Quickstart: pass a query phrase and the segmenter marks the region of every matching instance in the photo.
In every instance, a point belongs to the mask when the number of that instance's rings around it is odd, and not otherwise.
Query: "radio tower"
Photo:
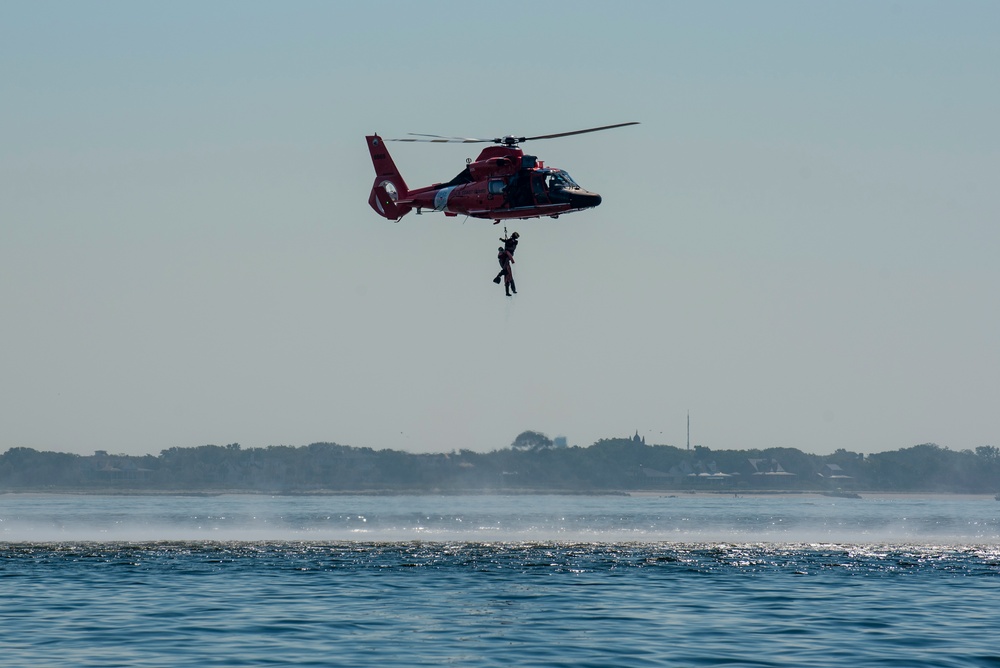
[[[690,451],[690,413],[688,410],[687,415],[687,451]]]

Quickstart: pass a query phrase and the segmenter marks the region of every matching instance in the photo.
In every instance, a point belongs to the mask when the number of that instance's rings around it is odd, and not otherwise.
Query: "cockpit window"
[[[578,184],[572,179],[568,173],[560,170],[551,172],[548,176],[547,183],[549,189],[579,188]]]

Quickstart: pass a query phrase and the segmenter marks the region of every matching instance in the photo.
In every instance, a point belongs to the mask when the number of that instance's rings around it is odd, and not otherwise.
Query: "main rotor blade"
[[[438,135],[415,133],[407,133],[415,137],[428,137],[432,139],[399,138],[401,139],[389,139],[389,141],[412,142],[454,143],[493,143],[495,139],[484,139],[457,137],[446,137]]]
[[[485,138],[450,137],[432,134],[414,133],[408,133],[411,138],[392,138],[385,141],[410,142],[455,143],[493,143],[516,147],[518,143],[526,141],[563,137],[594,132],[621,127],[639,124],[639,122],[628,122],[591,128],[573,131],[528,137],[517,137],[510,135],[503,137],[489,139]]]
[[[574,131],[530,137],[521,138],[521,141],[555,138],[580,134],[633,125],[639,124],[639,122],[625,122],[627,123],[622,123],[586,129]]]

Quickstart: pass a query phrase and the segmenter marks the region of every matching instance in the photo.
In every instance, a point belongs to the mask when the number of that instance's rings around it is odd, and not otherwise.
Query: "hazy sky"
[[[239,442],[248,447],[321,441],[422,452],[500,449],[528,428],[581,445],[638,431],[650,443],[684,446],[689,409],[693,442],[720,450],[789,446],[815,453],[892,450],[930,441],[956,450],[1000,443],[1000,131],[1000,3],[990,2],[377,2],[42,2],[0,1],[0,452],[15,446],[70,452],[157,453],[164,448]],[[473,136],[552,133],[628,121],[642,125],[523,146],[605,198],[595,211],[507,225],[522,234],[514,268],[519,294],[511,300],[492,282],[502,225],[432,214],[383,221],[366,204],[374,173],[363,136],[426,133]],[[395,143],[389,147],[410,187],[451,179],[480,146]]]

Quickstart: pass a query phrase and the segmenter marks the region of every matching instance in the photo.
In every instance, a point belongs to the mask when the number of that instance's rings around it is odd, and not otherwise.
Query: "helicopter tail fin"
[[[408,191],[406,184],[394,163],[381,137],[376,135],[366,137],[376,174],[372,189],[368,200],[370,205],[380,216],[392,220],[398,220],[413,208],[409,204],[399,201],[407,199]]]

